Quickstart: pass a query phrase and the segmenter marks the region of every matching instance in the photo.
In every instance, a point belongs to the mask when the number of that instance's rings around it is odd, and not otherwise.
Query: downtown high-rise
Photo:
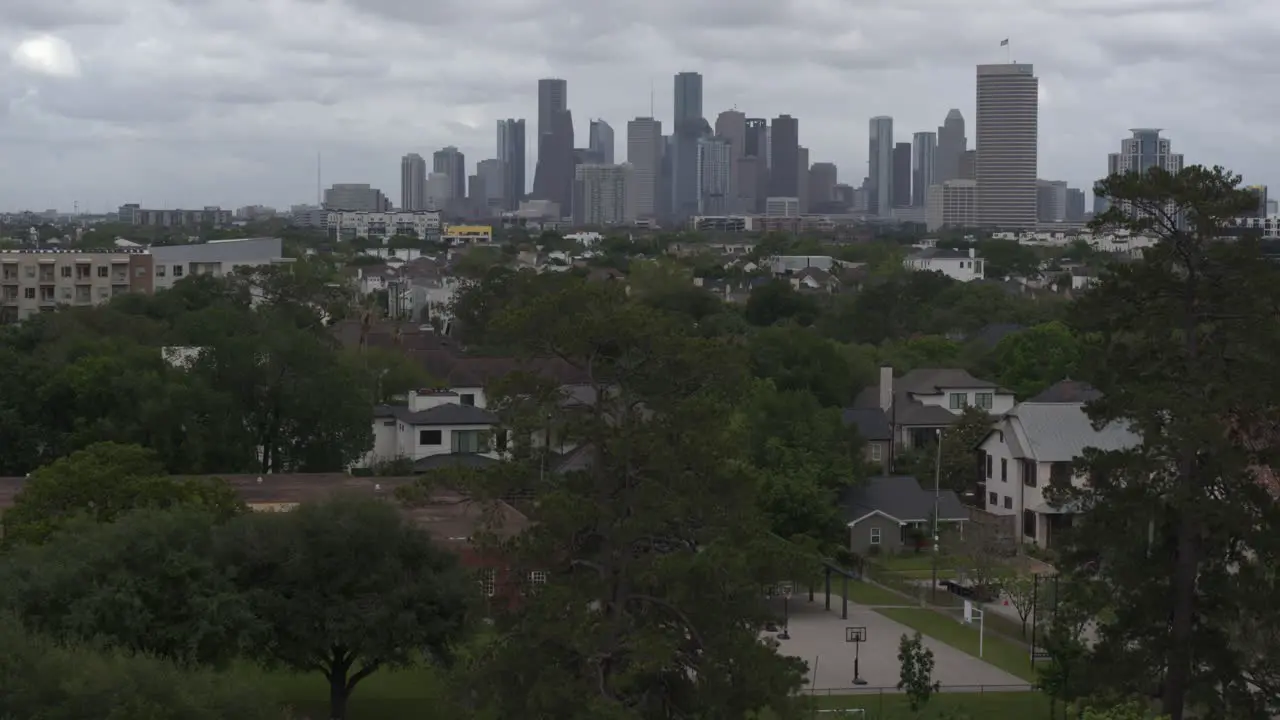
[[[527,189],[526,182],[526,142],[525,119],[508,119],[497,121],[497,159],[501,165],[501,176],[500,189],[503,209],[516,210]]]
[[[936,138],[937,145],[935,155],[934,184],[940,184],[949,180],[960,179],[964,177],[961,171],[962,159],[968,149],[965,131],[965,121],[959,109],[952,108],[947,114],[942,125],[938,127]]]
[[[427,166],[424,158],[415,152],[402,157],[401,168],[401,196],[400,209],[408,211],[419,211],[425,209],[426,195]]]
[[[869,123],[868,208],[874,214],[880,217],[889,217],[893,206],[894,166],[893,118],[888,116],[872,117]]]
[[[632,205],[629,215],[634,218],[652,218],[657,216],[659,177],[661,170],[665,143],[661,121],[650,117],[641,117],[627,122],[627,161],[632,167],[632,186],[627,198]]]
[[[535,171],[533,194],[536,198],[556,202],[562,217],[570,215],[572,208],[573,187],[575,178],[574,167],[574,133],[572,117],[567,105],[567,83],[564,79],[539,79],[538,88],[538,153]]]
[[[769,197],[777,197],[798,198],[801,190],[799,175],[800,164],[798,120],[790,115],[784,114],[773,119],[771,126],[771,152]]]
[[[613,129],[610,124],[601,119],[592,119],[589,124],[588,150],[602,163],[606,165],[615,165],[615,138]]]
[[[918,132],[913,135],[911,169],[911,205],[918,208],[927,206],[928,190],[936,181],[937,135],[932,132]]]
[[[449,185],[448,198],[459,200],[466,197],[467,174],[465,156],[457,147],[449,146],[437,151],[433,154],[433,173],[449,177]]]
[[[698,142],[704,138],[710,136],[710,127],[703,114],[703,80],[701,74],[694,72],[680,72],[675,75],[673,86],[674,111],[671,144],[670,173],[671,213],[678,217],[690,217],[698,212],[700,191],[698,185]]]
[[[1032,64],[984,64],[977,67],[976,96],[976,170],[979,221],[982,226],[1006,230],[1035,229],[1037,222],[1038,83]]]

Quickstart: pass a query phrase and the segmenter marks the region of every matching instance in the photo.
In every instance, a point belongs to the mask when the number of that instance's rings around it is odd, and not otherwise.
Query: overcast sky
[[[590,118],[603,117],[616,129],[618,161],[625,159],[625,122],[648,112],[652,82],[657,116],[670,125],[673,73],[688,70],[703,73],[706,117],[735,106],[752,116],[795,115],[812,162],[837,162],[841,182],[858,183],[865,173],[868,118],[891,114],[898,139],[938,126],[951,106],[964,112],[973,144],[974,65],[1007,59],[999,40],[1010,38],[1013,59],[1034,64],[1041,83],[1039,176],[1088,188],[1130,127],[1162,127],[1189,163],[1222,164],[1255,182],[1280,181],[1280,97],[1274,50],[1280,43],[1280,0],[60,0],[0,0],[0,209],[108,209],[129,201],[152,207],[287,205],[315,200],[315,154],[324,153],[324,182],[371,182],[399,203],[399,157],[408,152],[429,153],[451,143],[465,152],[469,168],[494,154],[496,118],[529,118],[529,179],[532,183],[537,78],[565,77],[580,147]]]

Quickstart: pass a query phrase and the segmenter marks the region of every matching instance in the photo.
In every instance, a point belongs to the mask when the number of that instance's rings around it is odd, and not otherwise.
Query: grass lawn
[[[351,697],[348,709],[348,720],[444,720],[451,714],[438,700],[443,694],[437,677],[429,667],[395,671],[380,670],[358,684]],[[258,683],[283,705],[292,707],[298,720],[325,720],[328,716],[328,684],[319,673],[299,674],[280,671],[264,672],[253,667],[242,667],[230,672]]]
[[[859,604],[871,606],[898,606],[915,604],[916,601],[871,583],[851,580],[848,584],[849,594],[849,600]],[[839,592],[839,587],[833,585],[833,592]]]
[[[900,694],[835,695],[815,697],[818,708],[827,710],[859,708],[865,710],[865,715],[846,715],[861,720],[926,720],[943,717],[945,713],[957,711],[974,720],[1032,720],[1049,716],[1049,700],[1044,694],[1033,692],[956,693],[942,692],[934,695],[918,715],[910,710],[906,697]],[[820,713],[819,718],[841,718],[839,713]]]
[[[871,561],[887,570],[911,579],[931,579],[933,566],[933,555],[928,551],[919,553],[906,553],[876,557]],[[938,569],[940,577],[946,577],[957,565],[957,558],[945,554],[938,556]]]
[[[963,624],[956,619],[930,609],[882,609],[877,612],[935,639],[977,657],[979,648],[978,627]],[[1030,664],[1028,648],[1014,643],[987,631],[983,645],[983,660],[1029,682],[1034,682],[1037,677]]]

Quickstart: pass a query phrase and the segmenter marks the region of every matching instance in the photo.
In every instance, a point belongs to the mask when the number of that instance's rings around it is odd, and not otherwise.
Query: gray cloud
[[[973,127],[974,64],[1005,61],[1001,40],[1009,37],[1012,58],[1034,64],[1048,98],[1041,109],[1040,175],[1088,188],[1130,127],[1159,125],[1191,162],[1226,165],[1261,183],[1280,162],[1280,136],[1272,121],[1280,105],[1269,90],[1276,73],[1270,50],[1280,38],[1280,3],[1270,0],[881,0],[650,0],[643,2],[564,0],[258,0],[3,0],[0,8],[0,155],[24,172],[0,176],[0,197],[11,207],[112,207],[124,202],[177,205],[289,204],[314,198],[314,155],[323,152],[326,182],[371,182],[397,197],[399,156],[457,144],[472,164],[494,154],[494,120],[512,116],[535,119],[537,78],[565,77],[581,143],[590,117],[612,122],[623,159],[627,120],[650,111],[670,123],[673,73],[688,70],[703,72],[707,119],[734,105],[752,116],[795,115],[812,162],[835,161],[842,181],[858,183],[865,171],[867,118],[891,114],[898,136],[937,127],[950,107],[959,107]],[[83,74],[75,79],[45,78],[6,67],[8,50],[39,32],[56,35],[74,48]],[[532,177],[535,142],[529,138],[528,176]]]

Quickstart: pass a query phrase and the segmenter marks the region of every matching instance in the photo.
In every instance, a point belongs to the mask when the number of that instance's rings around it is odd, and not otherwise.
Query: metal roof
[[[1047,403],[1025,402],[1015,407],[1007,416],[1019,430],[1027,445],[1024,449],[1029,457],[1041,462],[1070,462],[1082,455],[1085,449],[1090,447],[1105,451],[1128,449],[1140,443],[1142,439],[1122,423],[1114,422],[1096,431],[1080,403]]]

